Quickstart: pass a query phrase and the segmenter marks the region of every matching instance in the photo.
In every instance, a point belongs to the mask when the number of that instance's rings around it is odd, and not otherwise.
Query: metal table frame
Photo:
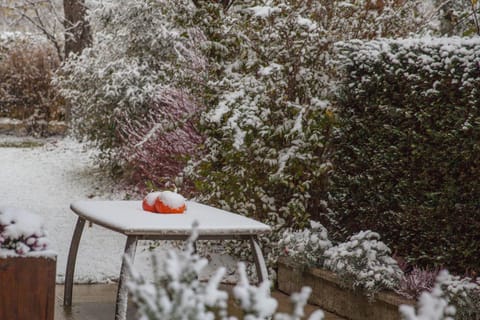
[[[65,277],[64,296],[63,306],[72,306],[72,296],[74,273],[79,244],[86,220],[116,232],[121,233],[127,236],[124,253],[133,263],[138,240],[185,240],[189,237],[185,235],[179,235],[175,236],[171,235],[133,234],[129,234],[125,231],[116,230],[79,216],[74,230],[69,251]],[[258,234],[230,235],[223,233],[216,235],[199,235],[197,240],[246,240],[250,241],[256,268],[257,276],[260,283],[268,279],[268,272],[258,238]],[[128,277],[127,267],[123,259],[121,268],[117,292],[115,316],[115,320],[125,320],[126,316],[128,296],[128,291],[126,284]]]

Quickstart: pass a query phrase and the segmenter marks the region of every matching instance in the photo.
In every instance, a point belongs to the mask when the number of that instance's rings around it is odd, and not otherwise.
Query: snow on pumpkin
[[[186,205],[185,198],[181,195],[175,192],[169,191],[164,191],[162,192],[153,192],[148,194],[144,199],[142,203],[142,206],[145,211],[149,211],[155,213],[162,213],[166,214],[179,213],[183,213],[186,209]]]
[[[43,220],[40,216],[23,209],[11,207],[0,207],[0,256],[19,255],[24,255],[30,253],[47,250],[49,245],[44,227]]]

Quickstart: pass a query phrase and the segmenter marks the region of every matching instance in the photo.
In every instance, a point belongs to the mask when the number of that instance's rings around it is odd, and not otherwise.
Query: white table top
[[[157,214],[149,212],[143,210],[141,201],[101,201],[91,200],[89,201],[79,201],[71,204],[71,208],[75,213],[89,221],[112,230],[128,235],[138,235],[179,236],[190,235],[194,221],[198,222],[198,232],[200,236],[227,236],[256,235],[271,232],[270,226],[243,216],[191,201],[187,201],[187,210],[182,214]]]

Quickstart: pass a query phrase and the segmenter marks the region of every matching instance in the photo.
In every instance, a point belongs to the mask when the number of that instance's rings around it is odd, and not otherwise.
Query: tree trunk
[[[64,19],[65,35],[65,58],[67,58],[70,53],[80,54],[83,49],[91,44],[91,36],[89,24],[86,20],[86,11],[85,0],[63,0],[65,20]]]

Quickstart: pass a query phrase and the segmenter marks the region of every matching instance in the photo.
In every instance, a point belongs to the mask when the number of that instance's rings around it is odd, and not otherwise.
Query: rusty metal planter
[[[29,257],[13,256],[11,257],[0,257],[0,319],[11,320],[54,320],[55,287],[56,267],[56,256],[38,257]]]

